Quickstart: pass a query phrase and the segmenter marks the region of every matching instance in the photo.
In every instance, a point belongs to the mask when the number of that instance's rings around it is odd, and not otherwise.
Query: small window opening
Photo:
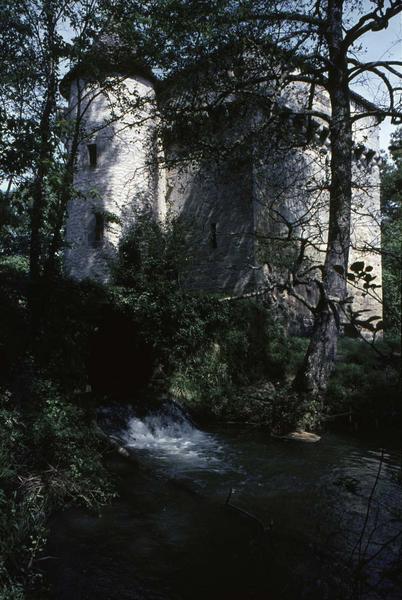
[[[97,163],[97,145],[94,143],[87,145],[89,158],[89,163],[91,167],[96,167]]]
[[[98,244],[103,241],[104,237],[105,222],[104,215],[101,213],[95,213],[95,223],[94,238],[94,242]]]
[[[214,249],[218,248],[217,247],[217,224],[213,222],[213,223],[210,224],[210,239],[211,247]]]

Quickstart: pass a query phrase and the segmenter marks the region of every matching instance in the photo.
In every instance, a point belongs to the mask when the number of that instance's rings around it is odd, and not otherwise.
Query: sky
[[[390,20],[388,28],[384,30],[376,32],[370,32],[361,38],[361,42],[363,47],[359,54],[359,58],[366,61],[381,60],[397,60],[402,61],[402,13]],[[378,79],[365,82],[365,85],[355,85],[354,90],[371,101],[380,100],[383,90],[378,85]],[[388,150],[390,140],[390,136],[395,127],[391,123],[388,117],[380,126],[380,146],[382,150]],[[371,6],[370,0],[364,0],[365,8],[370,10]]]

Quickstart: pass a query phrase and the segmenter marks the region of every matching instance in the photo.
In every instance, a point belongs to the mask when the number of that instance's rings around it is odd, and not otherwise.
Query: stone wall
[[[155,95],[152,83],[142,77],[114,75],[99,85],[76,79],[71,83],[70,114],[81,118],[82,130],[75,180],[76,195],[68,206],[66,272],[77,280],[89,277],[105,282],[109,280],[111,264],[115,258],[119,242],[126,229],[134,224],[137,210],[151,209],[157,218],[164,219],[167,212],[179,217],[183,224],[188,248],[187,262],[182,275],[182,284],[192,290],[238,295],[263,289],[274,278],[287,278],[288,269],[297,261],[301,238],[307,240],[306,257],[310,266],[323,264],[327,236],[329,199],[328,190],[330,156],[327,129],[324,122],[315,123],[317,142],[306,149],[302,143],[306,126],[295,113],[277,127],[264,128],[264,114],[249,114],[229,129],[222,125],[222,139],[231,143],[246,133],[250,122],[257,132],[260,123],[263,134],[252,137],[247,152],[222,160],[202,159],[176,163],[174,146],[166,148],[164,158],[157,142],[157,125]],[[380,224],[379,169],[374,157],[378,149],[378,129],[374,118],[357,121],[354,132],[355,147],[351,263],[363,259],[378,282],[382,279],[380,255],[373,249],[380,246]],[[365,317],[381,315],[381,303],[351,286],[354,297],[353,310],[366,310]],[[302,330],[306,330],[312,320],[310,310],[293,299],[285,298]],[[294,111],[302,101],[305,90],[298,87],[286,99]],[[298,289],[313,304],[318,296],[311,285]],[[316,108],[328,111],[328,97],[317,91]],[[96,166],[90,165],[89,144],[96,144],[97,154]],[[101,240],[97,238],[100,219],[105,223]],[[159,168],[162,157],[170,167]],[[362,109],[355,103],[351,111]],[[217,131],[214,144],[221,134]]]
[[[380,286],[382,282],[381,241],[381,209],[380,186],[380,171],[377,158],[379,150],[379,132],[375,118],[371,117],[357,122],[354,133],[356,144],[355,159],[353,167],[353,180],[354,184],[352,217],[350,264],[359,261],[364,261],[366,267],[371,268],[370,275],[376,278],[371,282]],[[376,316],[382,319],[382,288],[367,291],[362,288],[363,281],[356,284],[352,283],[349,286],[349,293],[354,296],[353,311],[364,311],[361,316],[363,320]]]
[[[188,250],[188,263],[182,278],[186,287],[193,290],[221,293],[231,293],[240,294],[246,291],[255,290],[255,246],[253,222],[252,171],[250,162],[234,167],[230,162],[217,166],[206,161],[200,164],[182,165],[170,169],[168,179],[169,200],[168,204],[174,214],[179,216],[184,226]]]
[[[258,271],[261,288],[267,287],[274,280],[286,280],[288,267],[296,262],[300,248],[300,239],[307,240],[305,255],[307,267],[319,266],[324,262],[328,228],[330,150],[321,127],[318,137],[323,141],[306,148],[295,148],[293,144],[298,135],[289,126],[289,131],[281,134],[281,140],[272,139],[272,146],[268,141],[254,153],[260,159],[254,163],[254,190],[256,210],[257,260],[262,267]],[[351,233],[350,265],[357,261],[364,261],[374,279],[372,283],[381,284],[380,179],[378,161],[379,144],[377,121],[369,116],[356,122],[353,133],[354,149]],[[348,284],[349,293],[353,298],[352,311],[364,311],[361,318],[382,317],[382,299],[381,288],[367,294],[362,286],[363,282]],[[300,332],[307,331],[312,324],[312,313],[300,302],[284,293],[282,297],[292,313],[293,331]],[[299,285],[296,289],[313,306],[319,300],[315,287]],[[345,314],[342,319],[345,325],[350,321]],[[361,108],[352,105],[352,112]],[[321,277],[318,269],[314,275]]]
[[[119,241],[124,232],[134,221],[136,210],[149,207],[157,214],[163,212],[162,184],[159,180],[157,165],[157,148],[155,142],[155,121],[153,116],[155,96],[152,84],[141,77],[126,77],[117,75],[101,84],[92,84],[81,79],[72,81],[69,106],[71,118],[81,118],[82,131],[74,182],[76,194],[68,206],[65,263],[66,272],[74,278],[81,279],[88,277],[105,282],[110,278],[110,267],[115,257]],[[90,165],[89,144],[96,144],[96,166]],[[104,230],[101,234],[101,239],[96,239],[96,219],[103,221]]]

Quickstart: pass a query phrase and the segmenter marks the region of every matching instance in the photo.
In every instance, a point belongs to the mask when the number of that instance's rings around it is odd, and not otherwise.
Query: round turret
[[[135,52],[119,44],[116,36],[104,36],[97,41],[82,62],[65,77],[62,83],[62,92],[69,100],[68,117],[73,123],[70,131],[78,133],[78,146],[74,182],[75,194],[67,209],[67,247],[65,255],[65,265],[67,274],[77,279],[89,277],[105,282],[109,279],[111,261],[116,257],[119,241],[126,231],[134,222],[138,211],[151,209],[156,213],[161,213],[157,159],[158,155],[156,129],[154,76],[136,57]],[[75,146],[70,141],[70,149]]]

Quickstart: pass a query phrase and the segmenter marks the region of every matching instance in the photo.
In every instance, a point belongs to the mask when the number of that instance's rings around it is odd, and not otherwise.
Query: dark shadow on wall
[[[252,166],[249,160],[240,161],[229,161],[219,165],[206,161],[195,168],[177,167],[171,170],[169,175],[172,186],[169,201],[173,213],[178,215],[182,225],[188,249],[187,264],[182,274],[183,285],[190,290],[217,293],[241,293],[254,290],[256,285],[255,274],[255,255],[254,212],[252,186]]]

